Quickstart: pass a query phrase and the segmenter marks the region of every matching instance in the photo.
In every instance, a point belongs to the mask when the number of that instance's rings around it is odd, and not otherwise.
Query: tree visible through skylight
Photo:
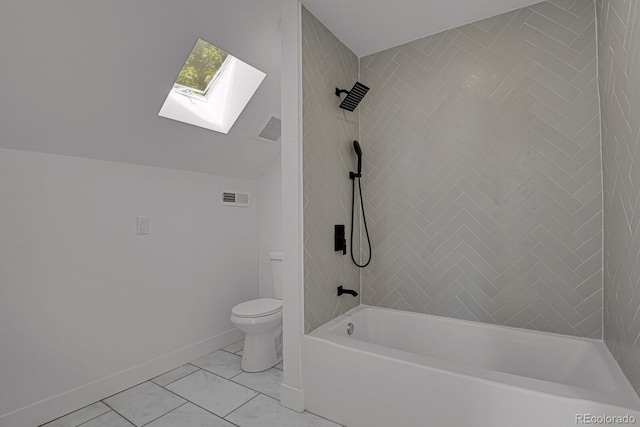
[[[161,116],[227,134],[266,76],[266,74],[223,50],[201,39],[198,39],[164,103],[159,113]]]
[[[228,55],[228,53],[209,43],[199,38],[187,60],[178,77],[176,83],[196,90],[202,93],[204,93],[211,82],[217,74]]]

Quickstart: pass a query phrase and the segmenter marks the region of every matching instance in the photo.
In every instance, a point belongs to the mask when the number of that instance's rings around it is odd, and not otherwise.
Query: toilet
[[[257,372],[266,370],[278,364],[282,359],[282,252],[270,252],[270,256],[273,284],[273,298],[260,298],[244,302],[233,307],[230,320],[238,329],[245,333],[245,338],[241,364],[242,370],[248,372]]]

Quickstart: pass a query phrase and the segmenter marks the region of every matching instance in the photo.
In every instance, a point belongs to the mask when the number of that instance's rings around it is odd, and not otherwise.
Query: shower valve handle
[[[345,232],[345,225],[335,225],[334,238],[334,251],[342,251],[342,255],[346,255],[347,249],[346,239]]]

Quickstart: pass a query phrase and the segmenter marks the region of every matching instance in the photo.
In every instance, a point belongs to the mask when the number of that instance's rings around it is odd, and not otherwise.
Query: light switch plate
[[[137,235],[148,235],[149,233],[149,217],[137,217]]]

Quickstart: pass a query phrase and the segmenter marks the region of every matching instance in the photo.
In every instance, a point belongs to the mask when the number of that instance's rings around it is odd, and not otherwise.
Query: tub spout
[[[338,286],[337,291],[337,295],[340,296],[343,294],[349,294],[353,296],[354,297],[355,297],[359,294],[354,290],[344,289],[343,286]]]

